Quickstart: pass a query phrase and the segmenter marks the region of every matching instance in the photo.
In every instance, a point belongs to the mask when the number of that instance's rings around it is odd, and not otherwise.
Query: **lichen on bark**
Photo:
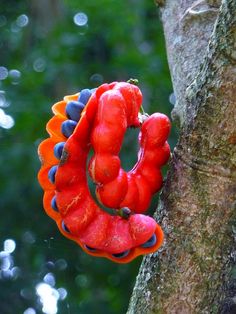
[[[224,0],[219,9],[219,1],[181,1],[167,0],[161,12],[165,35],[168,57],[177,103],[173,116],[179,120],[181,128],[180,140],[173,152],[173,157],[170,163],[170,170],[162,194],[156,217],[164,229],[165,235],[165,244],[159,252],[145,257],[142,263],[130,303],[128,314],[159,313],[236,313],[236,250],[235,246],[236,230],[236,72],[236,0]],[[195,9],[200,15],[191,16]]]

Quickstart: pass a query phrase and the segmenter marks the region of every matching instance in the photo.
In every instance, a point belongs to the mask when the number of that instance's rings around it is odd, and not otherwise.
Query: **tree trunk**
[[[145,257],[141,266],[127,314],[172,313],[190,314],[195,313],[236,313],[236,249],[235,245],[236,233],[236,0],[213,1],[166,0],[161,10],[161,16],[164,28],[168,58],[175,93],[177,101],[171,117],[180,125],[180,139],[173,152],[170,168],[156,215],[165,232],[165,244],[159,252]]]

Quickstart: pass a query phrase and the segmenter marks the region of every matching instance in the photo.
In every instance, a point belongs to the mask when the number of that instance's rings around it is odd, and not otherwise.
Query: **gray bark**
[[[177,102],[173,112],[173,118],[179,125],[181,130],[179,141],[173,153],[167,178],[156,215],[165,232],[165,244],[159,252],[145,257],[141,266],[127,314],[160,313],[236,313],[236,248],[235,244],[236,234],[236,0],[223,0],[221,6],[218,1],[167,0],[161,10],[170,70]]]

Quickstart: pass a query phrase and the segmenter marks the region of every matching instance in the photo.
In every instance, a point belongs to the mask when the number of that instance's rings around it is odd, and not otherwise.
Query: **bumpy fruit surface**
[[[86,253],[100,257],[105,257],[119,263],[127,263],[139,255],[146,254],[156,251],[161,245],[163,240],[163,233],[160,227],[153,218],[143,214],[149,207],[152,195],[162,187],[162,177],[160,169],[168,160],[170,153],[170,149],[167,140],[170,129],[169,119],[163,114],[157,113],[145,118],[144,122],[138,117],[142,101],[142,94],[137,86],[123,82],[115,82],[110,84],[103,84],[95,90],[86,89],[77,94],[65,97],[63,101],[56,103],[52,108],[54,116],[48,123],[46,128],[50,136],[39,145],[38,151],[42,166],[38,175],[39,182],[44,190],[44,208],[48,215],[55,220],[61,232],[67,237],[78,243]],[[129,172],[124,171],[120,161],[119,154],[127,127],[140,127],[138,161]],[[96,186],[97,201],[93,199],[88,186],[87,177],[88,172]],[[113,208],[117,215],[111,215],[99,206],[98,202],[107,207]],[[88,153],[93,148],[94,154],[88,164]]]

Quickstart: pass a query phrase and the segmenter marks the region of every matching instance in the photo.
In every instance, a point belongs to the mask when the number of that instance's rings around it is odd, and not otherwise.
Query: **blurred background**
[[[34,314],[39,313],[54,314],[59,313],[66,314],[101,313],[112,314],[125,313],[141,260],[141,257],[127,265],[120,265],[104,259],[95,258],[87,255],[74,243],[61,235],[54,222],[44,212],[42,205],[42,191],[37,181],[37,172],[40,166],[37,154],[37,145],[46,137],[45,124],[52,115],[51,106],[65,95],[77,92],[83,88],[93,88],[103,83],[118,80],[125,81],[132,77],[138,79],[144,98],[144,108],[150,113],[157,111],[170,115],[171,104],[174,100],[165,52],[163,33],[154,1],[146,0],[111,1],[105,0],[39,0],[24,1],[14,0],[1,2],[0,20],[0,184],[0,314]],[[125,169],[130,169],[136,160],[137,146],[135,131],[128,131],[121,154],[122,162]],[[173,149],[176,139],[176,132],[172,131],[170,142]],[[159,202],[156,196],[150,210],[154,210]]]

